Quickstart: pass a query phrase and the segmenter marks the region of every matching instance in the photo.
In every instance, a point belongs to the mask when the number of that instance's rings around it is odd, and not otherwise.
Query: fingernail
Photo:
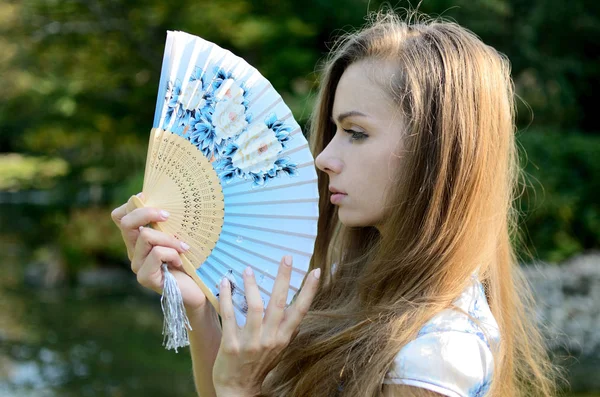
[[[313,272],[314,277],[317,279],[319,279],[320,278],[321,270],[322,269],[318,268]]]
[[[143,193],[141,192],[135,195],[139,198],[142,198],[143,197]]]
[[[292,256],[288,255],[284,257],[284,262],[287,266],[291,266],[292,264]]]
[[[229,281],[227,277],[223,277],[221,281],[221,286],[227,288],[225,287],[229,287]]]
[[[253,271],[251,267],[249,265],[245,270],[245,274],[248,276],[252,276],[253,275]]]
[[[180,244],[183,250],[184,249],[186,251],[191,247],[186,243],[182,241],[181,243],[180,241]]]
[[[161,210],[160,213],[161,217],[165,219],[169,217],[170,213],[164,210]]]

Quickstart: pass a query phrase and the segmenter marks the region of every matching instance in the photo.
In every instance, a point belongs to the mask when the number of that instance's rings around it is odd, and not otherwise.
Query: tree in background
[[[283,96],[301,124],[305,122],[311,110],[311,97],[318,75],[317,62],[324,57],[333,36],[363,24],[366,12],[379,9],[382,1],[352,0],[309,0],[305,1],[245,0],[178,1],[174,3],[152,0],[73,0],[53,1],[29,0],[25,2],[10,1],[0,4],[0,81],[4,94],[0,104],[0,152],[18,153],[20,157],[0,159],[0,189],[17,190],[47,188],[58,189],[60,221],[47,223],[67,236],[77,235],[81,230],[71,225],[94,222],[94,217],[73,208],[89,206],[90,200],[102,206],[96,217],[104,218],[107,206],[123,201],[128,195],[140,189],[148,135],[153,117],[166,30],[182,30],[207,38],[243,57],[260,70]],[[600,210],[595,199],[599,187],[591,181],[600,169],[600,143],[591,93],[599,91],[600,3],[589,0],[562,1],[558,0],[425,0],[420,7],[422,12],[451,18],[477,33],[484,41],[510,56],[517,91],[524,100],[519,105],[520,140],[529,154],[528,171],[532,178],[521,208],[527,211],[528,247],[540,258],[557,261],[584,249],[599,248]],[[17,174],[31,168],[26,177]],[[96,253],[109,249],[99,246]],[[44,216],[56,218],[55,212]]]

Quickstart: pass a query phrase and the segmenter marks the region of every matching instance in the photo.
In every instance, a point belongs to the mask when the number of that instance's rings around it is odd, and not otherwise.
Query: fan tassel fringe
[[[164,317],[163,328],[163,345],[168,350],[174,349],[177,354],[177,349],[189,345],[188,328],[191,332],[192,329],[184,307],[182,295],[175,278],[168,270],[167,264],[163,263],[161,267],[163,274],[164,285],[161,300],[161,305]]]

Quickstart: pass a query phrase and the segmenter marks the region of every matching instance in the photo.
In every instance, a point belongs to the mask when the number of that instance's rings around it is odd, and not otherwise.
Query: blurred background
[[[317,62],[324,57],[334,36],[362,25],[367,12],[379,9],[381,0],[205,0],[168,2],[161,0],[2,0],[0,10],[0,396],[194,396],[189,351],[165,351],[161,344],[162,317],[158,297],[136,285],[119,232],[110,219],[110,211],[141,190],[146,148],[152,121],[167,30],[183,30],[206,38],[248,60],[274,84],[303,126],[311,112],[318,76]],[[600,2],[588,0],[425,0],[419,10],[453,19],[510,57],[518,96],[518,137],[526,178],[519,203],[522,230],[521,259],[540,303],[537,313],[556,361],[563,367],[571,388],[564,390],[567,396],[600,396],[600,132],[595,96],[600,90]],[[393,7],[408,7],[408,2],[397,2]]]

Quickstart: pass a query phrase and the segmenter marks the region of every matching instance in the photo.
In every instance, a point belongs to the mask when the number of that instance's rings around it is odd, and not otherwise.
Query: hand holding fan
[[[143,186],[144,202],[134,197],[136,206],[149,206],[166,210],[171,214],[168,220],[152,226],[187,243],[192,248],[181,256],[186,273],[193,278],[218,312],[218,284],[223,277],[228,277],[232,286],[232,295],[238,324],[245,324],[246,305],[241,273],[248,266],[253,267],[265,307],[268,303],[280,260],[286,254],[295,256],[287,302],[288,304],[301,286],[312,255],[318,216],[318,190],[313,158],[299,126],[280,96],[263,76],[245,61],[212,43],[186,33],[168,31],[154,121],[149,143]],[[167,348],[187,345],[187,333],[184,327],[185,341],[168,341]],[[168,272],[165,272],[165,298],[167,292]],[[182,304],[178,302],[177,307],[183,311]]]

